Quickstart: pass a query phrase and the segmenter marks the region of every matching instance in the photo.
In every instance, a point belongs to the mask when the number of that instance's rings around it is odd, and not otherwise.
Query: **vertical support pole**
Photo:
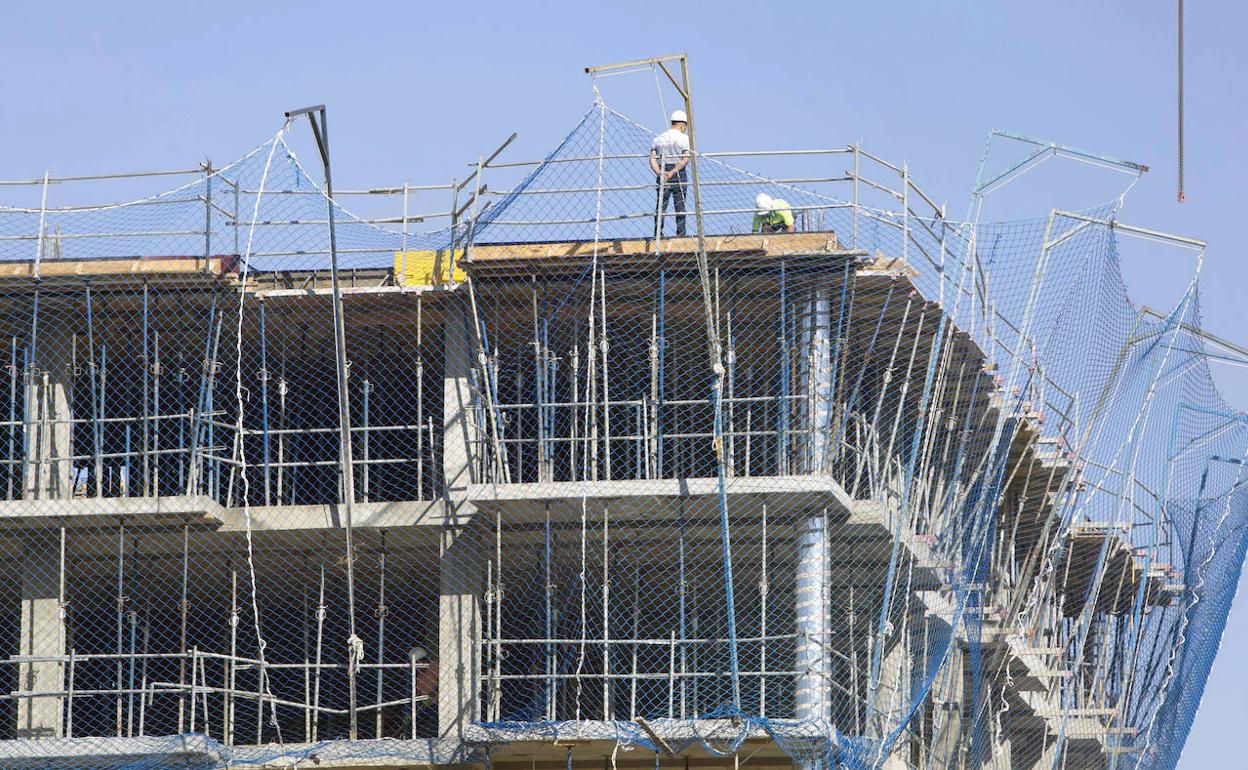
[[[238,571],[231,556],[229,566],[231,589],[229,624],[230,650],[228,664],[228,682],[224,712],[226,713],[224,731],[226,745],[232,745],[235,738],[235,694],[237,687],[237,640],[239,621],[238,590]],[[194,671],[198,651],[192,659],[192,670]],[[262,705],[258,701],[257,709],[262,712]],[[192,732],[194,723],[192,716]]]
[[[369,501],[370,483],[370,399],[372,387],[370,380],[366,377],[362,383],[362,407],[361,440],[362,465],[361,470],[361,499],[364,503]]]
[[[127,675],[127,710],[127,737],[134,737],[135,707],[135,694],[137,638],[137,629],[138,621],[137,610],[132,603],[126,613],[129,629],[129,637]],[[133,542],[136,562],[140,557],[139,539],[134,537]],[[141,574],[141,567],[137,572]]]
[[[666,270],[660,255],[658,290],[658,323],[656,339],[657,349],[657,396],[655,400],[655,440],[657,449],[655,461],[656,465],[656,478],[664,478],[665,464],[664,460],[665,446],[663,430],[664,426],[666,392],[665,371],[667,346],[666,345]]]
[[[599,268],[601,336],[599,341],[602,364],[603,444],[603,460],[604,478],[608,481],[612,479],[611,458],[610,386],[609,371],[609,347],[606,302],[606,282],[605,269]]]
[[[41,190],[41,199],[36,242],[36,252],[33,267],[33,277],[37,286],[41,276],[41,263],[44,250],[44,244],[46,227],[45,223],[46,219],[48,189],[50,180],[50,172],[45,169]]]
[[[259,375],[261,382],[262,453],[264,469],[263,476],[264,502],[266,506],[271,505],[271,444],[269,410],[269,373],[267,357],[267,323],[266,308],[263,297],[259,297],[260,345],[261,365]]]
[[[534,370],[534,404],[537,444],[536,464],[537,468],[537,481],[542,482],[549,481],[546,464],[547,458],[545,429],[544,380],[543,348],[541,342],[538,306],[538,295],[536,275],[530,275],[530,291],[533,326]],[[520,396],[518,392],[516,401],[519,402]]]
[[[191,653],[190,709],[189,720],[189,732],[194,733],[196,729],[197,711],[197,700],[196,696],[199,690],[198,669],[196,664],[198,659],[198,653],[197,649],[193,649]],[[226,697],[230,697],[227,692]]]
[[[362,644],[356,632],[355,605],[353,507],[355,500],[354,467],[352,456],[352,436],[350,415],[345,324],[339,274],[339,263],[336,242],[335,213],[328,139],[327,117],[326,108],[322,105],[285,114],[288,119],[302,114],[308,117],[323,163],[329,231],[330,263],[339,415],[341,494],[344,514],[345,556],[348,614],[348,693],[349,735],[351,740],[358,739],[357,676]]]
[[[613,690],[611,680],[610,598],[610,544],[609,503],[604,502],[602,516],[602,637],[603,681],[602,720],[613,721],[612,702]]]
[[[311,741],[316,742],[318,738],[320,715],[319,709],[322,674],[322,657],[324,626],[327,613],[327,609],[325,597],[326,575],[323,553],[319,563],[319,577],[318,602],[316,614],[317,623],[313,679]]]
[[[387,552],[385,542],[386,532],[383,528],[379,533],[380,541],[378,593],[377,618],[378,616],[376,686],[375,690],[376,698],[375,717],[375,737],[380,740],[383,736],[384,731],[383,710],[380,705],[383,701],[383,685],[385,638],[385,624],[388,608],[386,604],[386,580]]]
[[[768,677],[767,667],[769,579],[768,574],[769,541],[768,518],[768,504],[764,499],[761,510],[761,543],[759,593],[760,612],[759,703],[759,717],[766,717],[766,701]]]
[[[492,622],[492,634],[486,636],[491,639],[493,648],[492,663],[492,678],[489,690],[491,694],[490,713],[493,720],[501,719],[502,654],[502,606],[504,595],[504,584],[502,558],[502,510],[495,510],[495,536],[494,571],[497,576],[493,587],[492,602],[493,617]]]
[[[781,257],[779,264],[779,329],[777,355],[777,362],[779,377],[779,395],[777,407],[777,434],[776,438],[777,458],[777,475],[786,475],[789,471],[788,451],[789,445],[790,383],[790,367],[789,320],[787,314],[787,272],[785,259]]]
[[[312,679],[309,617],[311,611],[308,586],[310,581],[310,575],[308,554],[305,550],[303,557],[303,568],[300,581],[302,606],[300,615],[301,619],[303,668],[303,686],[304,740],[308,742],[312,741],[312,708],[311,683]]]
[[[15,332],[11,337],[11,351],[9,373],[8,455],[8,461],[6,470],[7,482],[7,500],[14,500],[18,470],[16,455],[17,408],[18,390],[17,384],[22,368],[18,362],[17,336]]]
[[[155,491],[151,489],[151,449],[150,438],[151,431],[150,414],[151,364],[150,353],[149,286],[148,281],[144,279],[142,293],[142,395],[140,451],[142,454],[140,495],[145,496],[154,495]]]
[[[851,234],[851,248],[858,249],[858,230],[860,206],[859,192],[860,192],[859,176],[861,143],[856,141],[852,147],[853,153],[853,193],[852,225]]]
[[[162,372],[160,362],[160,330],[154,330],[153,337],[153,361],[151,366],[152,386],[152,412],[155,417],[152,428],[153,473],[151,486],[153,495],[158,497],[161,493],[160,479],[161,443],[161,430],[163,421],[161,413],[161,378]]]
[[[687,611],[687,588],[688,584],[686,568],[686,534],[685,497],[680,497],[678,504],[679,508],[678,519],[679,532],[678,547],[678,632],[680,644],[680,688],[679,698],[680,704],[679,719],[687,719],[688,661],[688,636],[686,623]]]
[[[68,652],[67,695],[65,703],[65,737],[73,738],[73,711],[75,695],[75,678],[76,674],[75,651],[71,646]]]
[[[286,458],[287,398],[289,391],[289,386],[286,376],[286,365],[285,342],[283,340],[280,370],[278,381],[278,417],[277,456],[278,464],[276,476],[276,492],[275,499],[278,505],[288,502],[285,494]]]
[[[212,202],[212,191],[213,169],[211,160],[206,160],[203,164],[205,186],[204,207],[205,220],[204,239],[204,259],[203,270],[209,270],[209,262],[211,255]]]
[[[185,685],[186,677],[188,624],[189,558],[189,523],[184,523],[183,531],[182,565],[181,584],[181,599],[179,604],[180,624],[179,692],[178,715],[178,727],[179,733],[184,732],[184,721],[186,705]]]
[[[910,184],[908,170],[908,164],[903,163],[902,170],[902,212],[903,226],[902,231],[903,235],[902,242],[902,260],[904,264],[908,264],[908,246],[910,238],[909,229],[909,225],[910,211],[908,202]]]
[[[431,492],[427,498],[424,491],[425,477],[425,463],[424,372],[423,339],[423,302],[421,296],[417,294],[416,333],[416,413],[417,437],[417,480],[416,499],[429,499],[434,496]],[[428,439],[432,446],[432,433]]]
[[[115,702],[115,729],[117,737],[122,737],[123,699],[121,692],[123,688],[123,633],[126,602],[125,589],[125,545],[126,529],[124,520],[120,520],[119,525],[116,593],[116,645],[115,682],[116,691]]]
[[[545,686],[546,708],[546,719],[553,722],[556,718],[555,687],[556,664],[554,638],[555,627],[553,614],[554,590],[552,571],[552,564],[554,544],[550,509],[550,505],[548,501],[544,505],[544,612],[545,663],[546,679]]]
[[[633,561],[633,593],[631,610],[632,614],[631,645],[631,663],[629,720],[635,720],[637,716],[638,662],[641,607],[640,554],[635,554]]]

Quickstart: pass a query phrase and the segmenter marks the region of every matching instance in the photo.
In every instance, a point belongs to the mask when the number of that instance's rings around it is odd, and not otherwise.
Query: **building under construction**
[[[57,206],[57,192],[81,177],[28,180],[39,205],[0,207],[0,326],[10,382],[0,393],[0,639],[0,767],[410,767],[453,764],[498,770],[610,768],[1173,768],[1190,727],[1243,559],[1248,424],[1216,394],[1207,362],[1243,352],[1201,331],[1195,278],[1175,308],[1159,312],[1132,306],[1117,267],[1136,236],[1165,244],[1200,265],[1204,244],[1117,221],[1117,205],[1001,224],[980,222],[980,207],[996,187],[1050,157],[1089,161],[1136,178],[1143,166],[999,132],[991,141],[1025,151],[997,168],[985,162],[966,219],[952,219],[898,166],[856,145],[822,150],[711,152],[692,146],[684,212],[657,209],[649,130],[598,100],[547,158],[531,162],[485,153],[468,178],[447,184],[333,192],[323,110],[292,114],[274,136],[234,164],[195,168],[181,188],[122,205]],[[793,232],[751,233],[756,193],[785,200],[797,220]],[[352,216],[351,195],[380,196],[402,207],[395,217]],[[668,75],[692,114],[683,58],[633,63]],[[311,121],[320,153],[305,169],[287,143]],[[802,164],[796,177],[744,169],[777,157]],[[437,200],[444,211],[415,214],[413,201]]]

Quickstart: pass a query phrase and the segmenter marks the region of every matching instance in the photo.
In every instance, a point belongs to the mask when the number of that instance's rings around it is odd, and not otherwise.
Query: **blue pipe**
[[[150,414],[149,410],[150,400],[150,379],[151,367],[150,352],[149,287],[148,282],[144,280],[142,299],[142,407],[141,448],[144,455],[141,491],[146,495],[146,488],[149,482],[148,473],[148,464],[150,460]],[[128,486],[131,481],[128,474],[127,480]]]

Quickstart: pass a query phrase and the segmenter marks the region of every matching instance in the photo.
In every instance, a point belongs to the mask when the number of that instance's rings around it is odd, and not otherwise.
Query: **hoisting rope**
[[[250,504],[250,486],[243,438],[246,434],[244,422],[245,389],[242,383],[245,292],[240,291],[236,332],[235,371],[235,456],[238,463],[242,493],[241,498],[245,524],[245,541],[251,596],[252,623],[257,642],[257,660],[259,671],[257,709],[262,713],[264,709],[264,699],[268,699],[270,708],[269,723],[275,730],[278,745],[283,743],[281,727],[277,717],[277,700],[272,693],[269,678],[265,675],[267,642],[261,628],[252,516]],[[283,137],[291,122],[288,118],[272,140],[256,193],[252,214],[247,233],[246,247],[240,263],[240,281],[246,285],[259,215],[275,153],[279,145],[289,152]]]

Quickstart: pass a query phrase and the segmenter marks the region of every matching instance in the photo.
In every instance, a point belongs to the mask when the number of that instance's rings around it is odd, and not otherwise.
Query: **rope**
[[[258,592],[258,580],[255,566],[252,517],[249,502],[250,487],[247,475],[244,435],[244,389],[242,383],[242,362],[244,311],[246,294],[240,289],[237,329],[235,378],[236,422],[235,444],[239,465],[239,475],[242,487],[242,504],[246,527],[246,543],[254,630],[257,641],[257,656],[262,672],[265,666],[265,652],[267,643],[262,634],[259,619]],[[290,122],[288,119],[272,141],[257,191],[247,238],[246,250],[241,260],[240,281],[244,286],[249,267],[260,206],[265,190],[274,154]],[[262,675],[258,683],[263,695],[267,695],[270,703],[270,724],[277,732],[277,740],[280,745],[283,741],[276,711],[277,705],[269,686],[269,678]]]

